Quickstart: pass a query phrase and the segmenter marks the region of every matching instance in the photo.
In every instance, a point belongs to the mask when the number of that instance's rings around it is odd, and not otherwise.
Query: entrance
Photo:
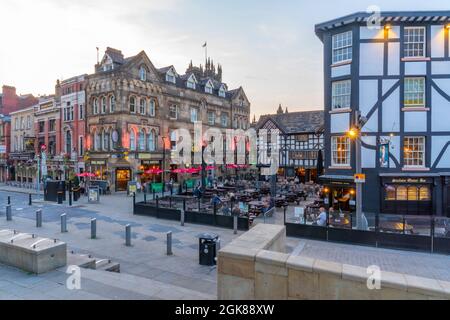
[[[115,184],[116,188],[116,192],[123,191],[127,191],[128,182],[131,181],[131,169],[127,168],[118,168],[120,169],[116,169],[116,182]]]

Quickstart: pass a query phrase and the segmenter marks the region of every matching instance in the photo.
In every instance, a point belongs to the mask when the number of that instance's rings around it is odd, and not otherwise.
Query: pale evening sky
[[[200,0],[46,0],[0,0],[0,85],[6,84],[16,86],[19,93],[53,94],[56,79],[65,79],[76,75],[93,72],[93,67],[96,62],[96,47],[100,47],[101,55],[107,46],[122,50],[126,56],[134,55],[144,49],[157,68],[173,64],[179,73],[183,74],[191,59],[197,65],[204,62],[204,49],[200,46],[208,40],[208,55],[223,65],[225,81],[231,89],[242,85],[252,104],[252,116],[275,112],[279,103],[293,111],[323,108],[322,59],[322,45],[314,33],[314,24],[359,11],[366,11],[367,6],[376,5],[385,11],[398,10],[448,10],[448,1],[440,0],[419,1],[379,0],[304,1],[300,0],[230,0],[224,1]]]

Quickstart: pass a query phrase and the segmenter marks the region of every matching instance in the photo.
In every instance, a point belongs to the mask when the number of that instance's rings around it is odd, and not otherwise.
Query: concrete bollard
[[[126,242],[126,246],[130,247],[131,245],[131,226],[129,223],[127,226],[126,224],[125,230],[126,236],[125,234]]]
[[[12,210],[11,205],[7,205],[6,208],[6,217],[7,221],[12,221]]]
[[[61,215],[61,233],[66,233],[68,232],[67,227],[67,216],[65,213]]]
[[[168,231],[170,232],[167,232],[167,255],[173,255],[172,248],[172,231]]]
[[[91,218],[91,239],[96,239],[97,237],[97,219],[93,218],[92,220]]]
[[[235,235],[239,232],[237,232],[238,228],[238,217],[239,216],[235,215],[233,217],[233,227],[234,233]]]
[[[39,208],[36,212],[36,226],[37,228],[41,228],[42,226],[42,210],[40,209]]]

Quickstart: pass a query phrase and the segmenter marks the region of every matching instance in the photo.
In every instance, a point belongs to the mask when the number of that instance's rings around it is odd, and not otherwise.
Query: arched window
[[[101,149],[101,134],[100,132],[96,132],[95,135],[94,146],[94,148],[96,151],[100,151]]]
[[[144,129],[142,129],[139,134],[139,149],[140,151],[144,151],[145,149],[145,135],[146,137]]]
[[[103,131],[103,150],[108,151],[110,150],[110,142],[111,138],[110,137],[110,132],[108,131]]]
[[[135,113],[136,111],[136,99],[135,97],[131,97],[130,100],[130,107],[129,105],[130,111],[131,113]]]
[[[148,135],[148,150],[151,151],[155,151],[156,149],[156,135],[154,130],[151,130],[149,134]]]
[[[113,95],[111,96],[110,97],[110,102],[109,100],[110,106],[110,111],[112,114],[115,110],[115,96]]]
[[[69,129],[68,131],[67,129],[66,134],[66,153],[70,155],[72,150],[72,135]]]
[[[146,108],[146,100],[147,99],[143,98],[141,99],[140,100],[140,111],[139,109],[140,114],[145,114]]]
[[[96,97],[93,101],[93,114],[98,114],[98,100]]]
[[[130,149],[131,151],[135,151],[136,149],[136,135],[133,129],[132,131],[131,129],[130,134]]]
[[[146,81],[147,79],[147,71],[145,67],[143,66],[141,66],[139,72],[139,77],[141,81]]]
[[[106,113],[107,106],[106,103],[106,97],[102,97],[101,102],[101,111],[102,113]]]
[[[155,116],[156,104],[154,99],[151,99],[149,105],[149,114],[152,118],[153,117]]]

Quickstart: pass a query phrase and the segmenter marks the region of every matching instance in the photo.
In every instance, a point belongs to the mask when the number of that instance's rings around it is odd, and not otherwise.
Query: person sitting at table
[[[241,215],[241,211],[238,204],[236,204],[233,209],[232,211],[232,215],[235,216],[239,216]]]
[[[313,224],[319,226],[326,226],[327,224],[327,213],[325,208],[323,207],[322,206],[319,210],[320,213]]]
[[[193,193],[195,197],[200,198],[202,197],[202,193],[200,185],[198,184],[195,189]]]
[[[218,206],[218,205],[223,203],[223,202],[220,198],[217,192],[216,192],[212,198],[211,201],[211,203],[214,207],[214,205]]]

